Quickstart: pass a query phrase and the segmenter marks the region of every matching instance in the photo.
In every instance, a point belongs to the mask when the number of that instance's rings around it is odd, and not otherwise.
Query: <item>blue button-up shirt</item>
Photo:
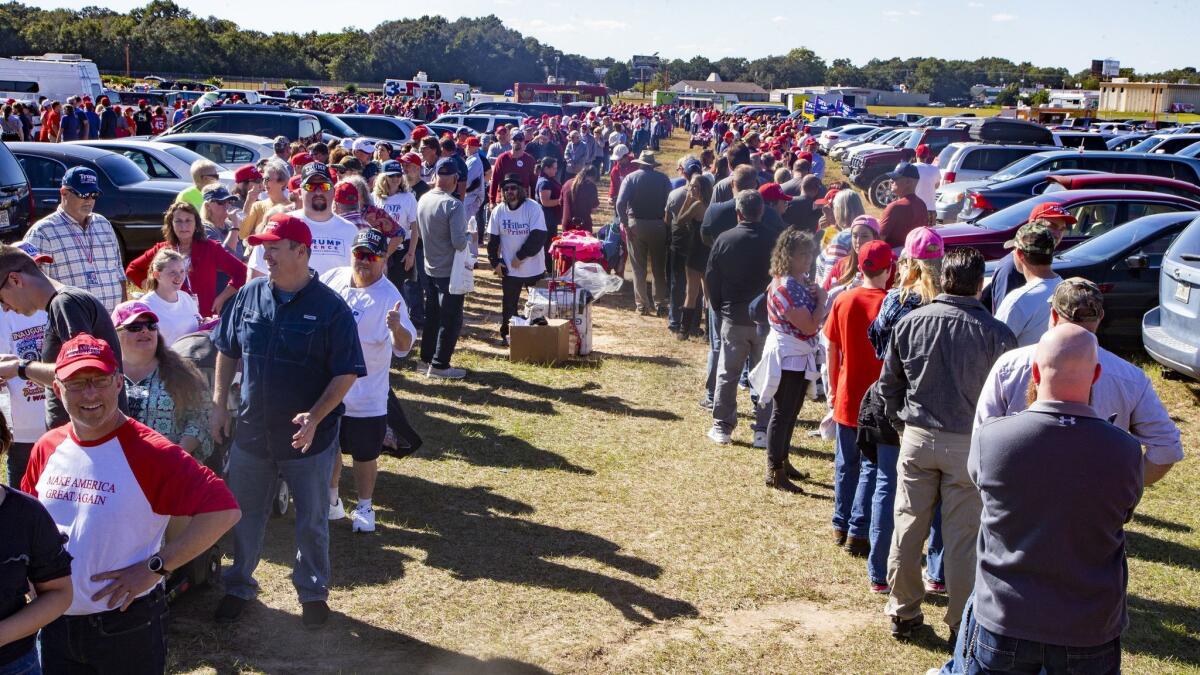
[[[235,437],[238,446],[260,456],[278,459],[294,459],[305,456],[291,446],[293,434],[299,429],[291,420],[298,414],[309,411],[334,377],[349,374],[364,377],[367,373],[353,314],[344,300],[314,276],[287,302],[280,300],[266,276],[249,281],[228,305],[214,334],[215,347],[226,357],[243,359],[241,401]],[[344,406],[340,404],[318,424],[310,452],[321,452],[333,445]]]

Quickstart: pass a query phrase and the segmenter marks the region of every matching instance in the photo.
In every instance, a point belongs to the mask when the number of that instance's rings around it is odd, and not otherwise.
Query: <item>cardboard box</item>
[[[570,355],[570,322],[562,319],[549,319],[548,325],[520,326],[510,326],[510,361],[549,364],[567,360]]]

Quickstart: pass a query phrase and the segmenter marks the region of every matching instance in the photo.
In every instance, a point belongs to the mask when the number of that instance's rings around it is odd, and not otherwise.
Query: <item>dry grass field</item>
[[[235,627],[216,627],[209,619],[220,590],[186,595],[172,610],[170,670],[177,672],[380,673],[922,673],[947,658],[944,598],[930,598],[926,628],[909,644],[891,640],[881,598],[868,592],[865,563],[834,547],[828,538],[833,457],[831,444],[808,436],[824,410],[807,403],[793,442],[792,462],[812,474],[801,495],[785,495],[763,487],[764,451],[753,449],[745,413],[731,446],[717,448],[704,438],[710,416],[696,404],[703,393],[705,342],[678,342],[665,331],[665,320],[636,316],[629,287],[601,300],[594,312],[595,353],[578,363],[554,368],[511,363],[490,341],[499,319],[499,285],[481,271],[455,364],[470,371],[464,382],[438,382],[414,374],[410,361],[397,364],[391,380],[426,445],[409,459],[382,458],[376,501],[380,528],[374,535],[352,535],[348,520],[333,524],[333,618],[322,631],[304,631],[288,574],[293,554],[291,517],[272,521],[258,578],[264,591]],[[1200,672],[1200,470],[1191,458],[1146,493],[1129,533],[1131,627],[1125,637],[1125,670],[1134,673]],[[1200,386],[1155,380],[1193,450],[1200,435]],[[687,142],[678,136],[661,153],[669,169]],[[342,495],[354,496],[347,470]]]

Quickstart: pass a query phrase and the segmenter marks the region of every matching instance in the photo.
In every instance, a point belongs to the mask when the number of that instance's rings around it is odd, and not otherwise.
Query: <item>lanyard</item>
[[[94,267],[95,265],[91,231],[92,230],[83,228],[82,224],[77,225],[71,222],[64,212],[63,215],[67,228],[76,244],[88,263]],[[84,237],[80,234],[79,230],[83,230],[86,234],[87,246],[85,250],[84,246]]]

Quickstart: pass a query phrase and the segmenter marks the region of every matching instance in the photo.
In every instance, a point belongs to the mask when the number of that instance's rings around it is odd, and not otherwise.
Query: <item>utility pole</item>
[[[125,58],[125,77],[131,77],[130,58],[130,47],[127,41],[124,46]]]

